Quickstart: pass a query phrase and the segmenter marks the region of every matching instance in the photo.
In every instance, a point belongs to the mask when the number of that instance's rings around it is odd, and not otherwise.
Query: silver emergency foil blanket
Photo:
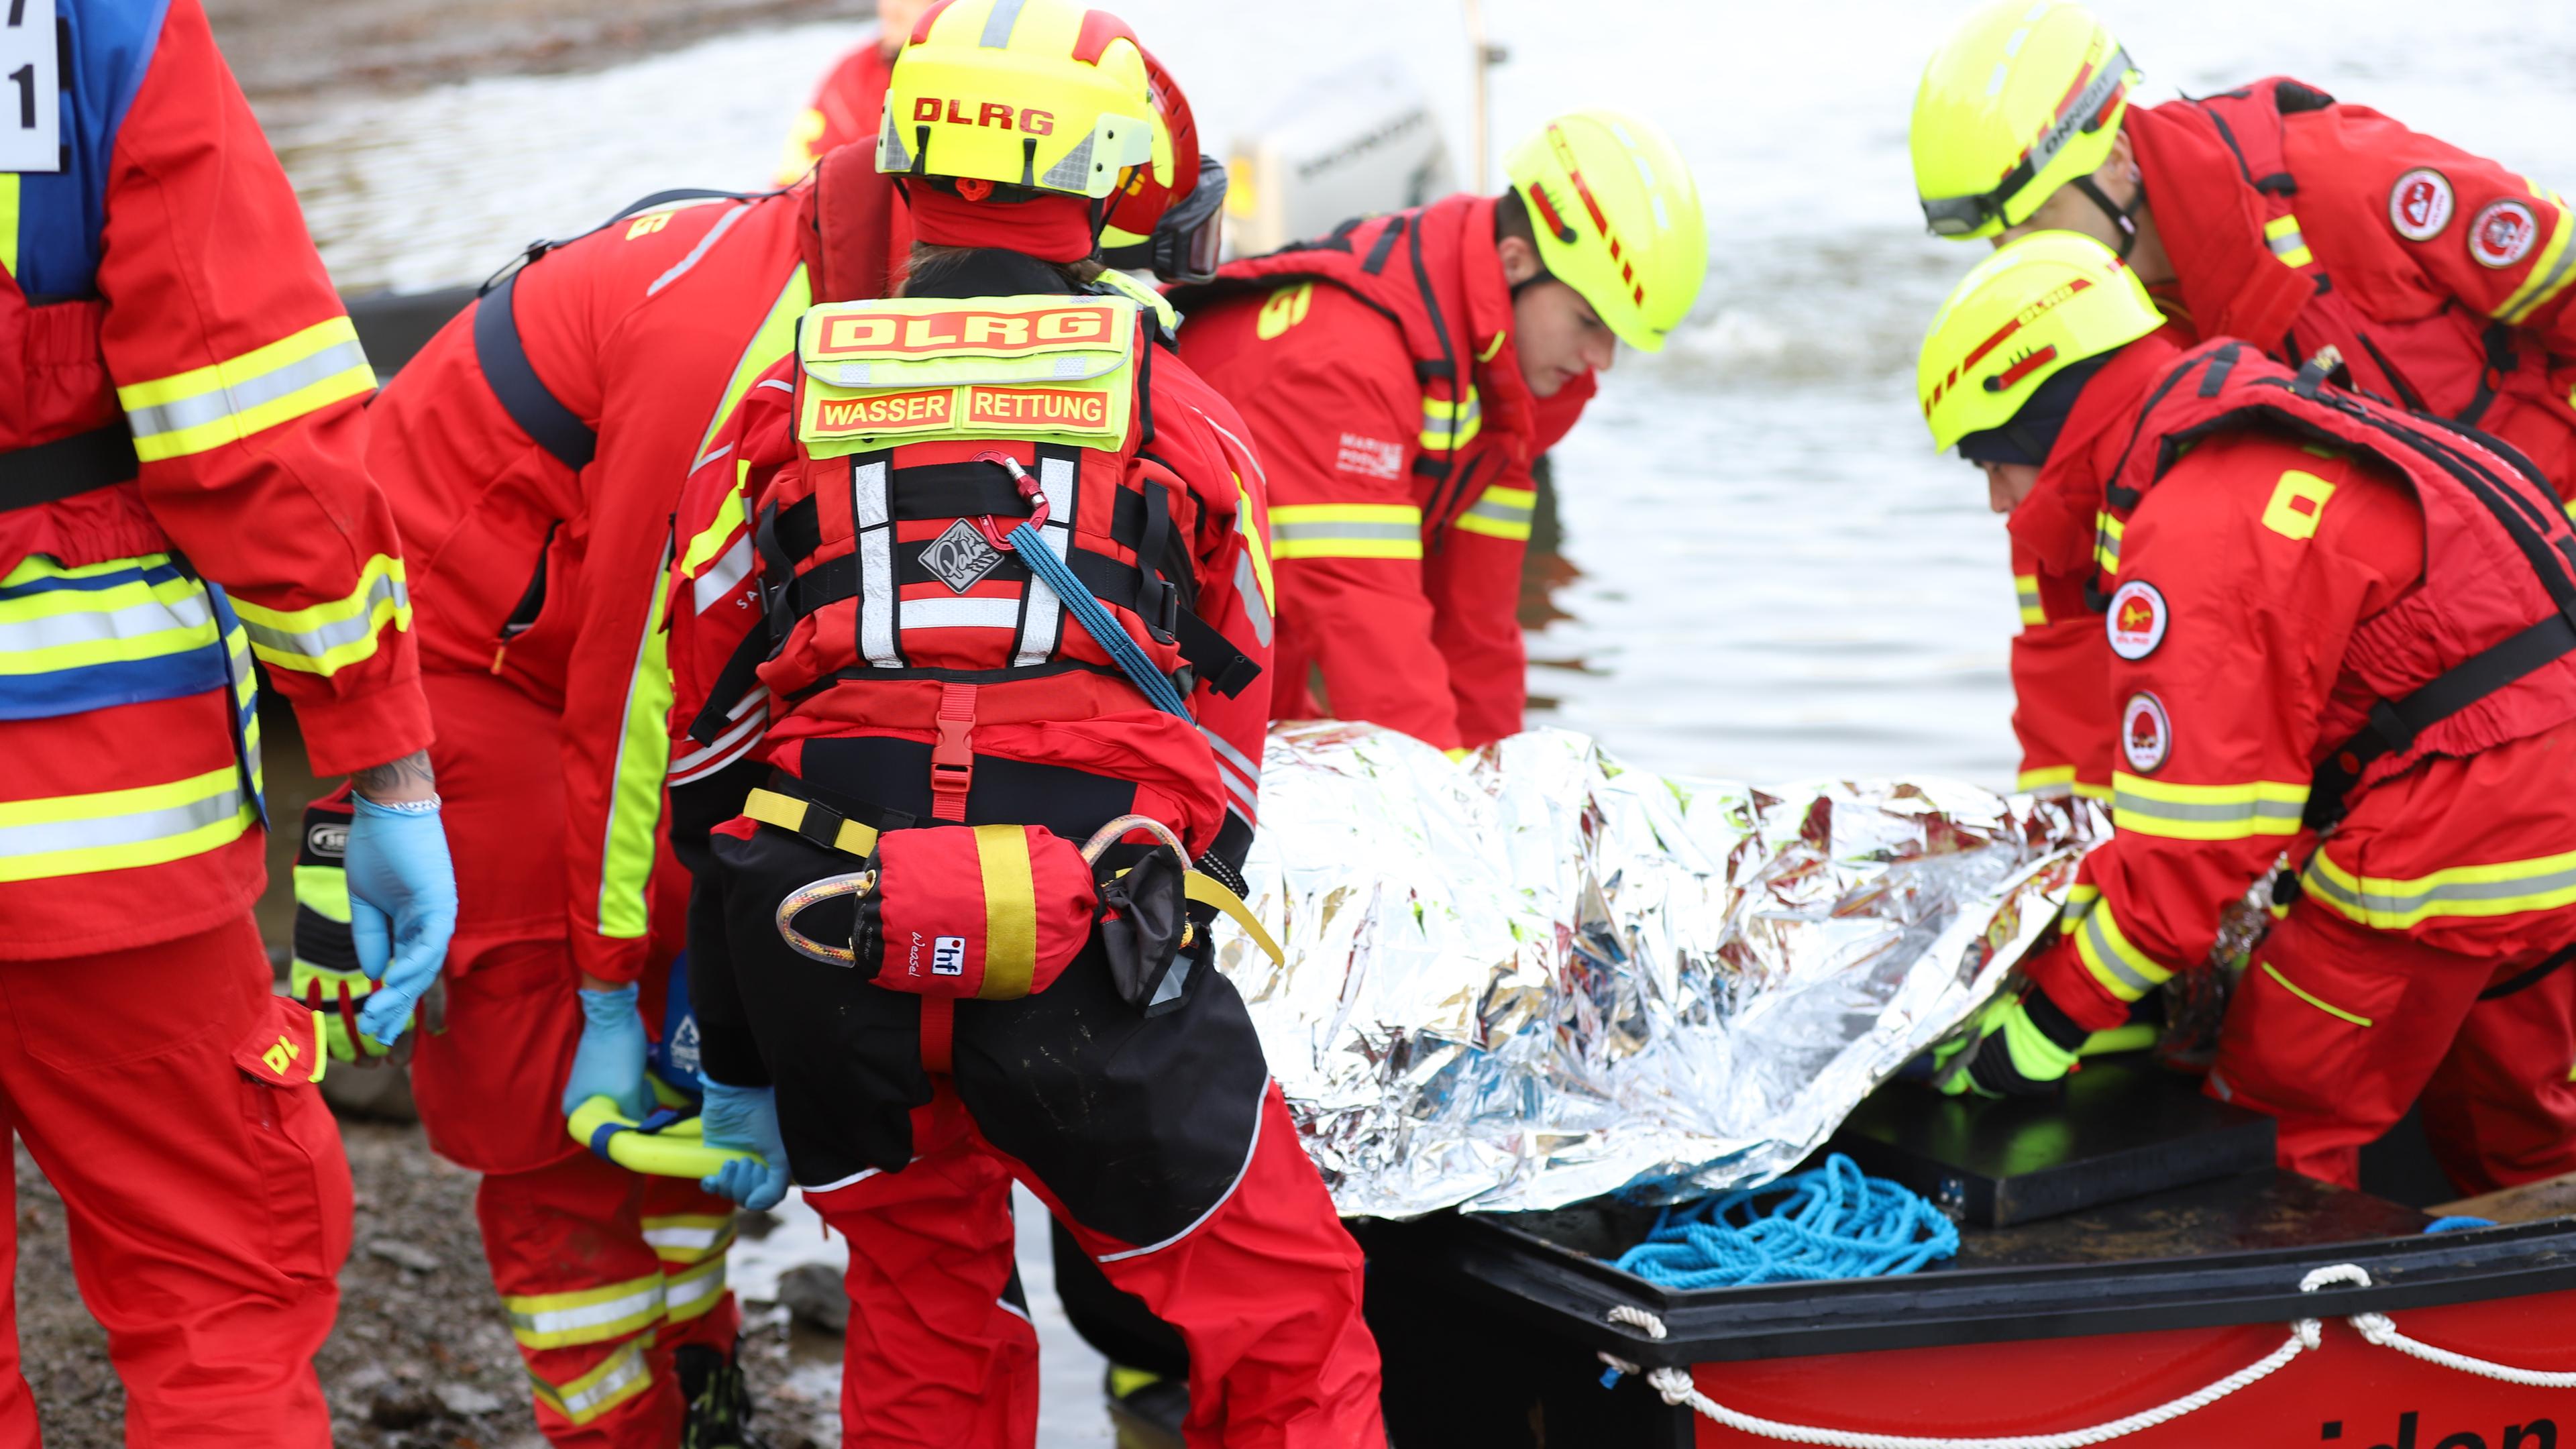
[[[1409,1217],[1454,1205],[1481,1212],[1550,1209],[1609,1192],[1662,1202],[1769,1180],[1808,1156],[1866,1094],[1982,1004],[2052,920],[2084,849],[2108,830],[2093,806],[1997,795],[1952,782],[1849,781],[1773,790],[1625,769],[1585,736],[1550,729],[1521,734],[1460,762],[1394,732],[1324,722],[1273,731],[1261,781],[1261,829],[1247,866],[1251,906],[1287,950],[1278,968],[1222,920],[1220,963],[1245,997],[1308,1148],[1344,1216]]]

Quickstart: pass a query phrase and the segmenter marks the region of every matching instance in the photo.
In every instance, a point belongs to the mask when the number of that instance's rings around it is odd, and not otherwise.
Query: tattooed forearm
[[[370,800],[386,804],[430,799],[435,795],[435,781],[430,759],[424,749],[388,763],[356,771],[351,777],[356,789]]]

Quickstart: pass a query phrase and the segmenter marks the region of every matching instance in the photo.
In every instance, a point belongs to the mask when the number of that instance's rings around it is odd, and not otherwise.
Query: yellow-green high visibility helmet
[[[1971,271],[1944,301],[1929,330],[1918,361],[1918,394],[1936,451],[1956,446],[1962,437],[2008,426],[2050,378],[2078,363],[2110,352],[2158,329],[2164,320],[2133,272],[2109,248],[2078,232],[2048,231],[2027,235],[2001,248]]]
[[[1608,109],[1587,109],[1558,116],[1506,155],[1505,173],[1529,210],[1541,262],[1552,276],[1574,288],[1625,343],[1647,352],[1660,351],[1668,333],[1687,317],[1708,270],[1707,236],[1695,179],[1677,149],[1660,129],[1638,117]]]
[[[2091,12],[2073,0],[1995,0],[1971,14],[1932,55],[1917,91],[1909,134],[1915,184],[1928,228],[1950,238],[1987,238],[2023,222],[2056,190],[2099,169],[2108,158],[2133,86],[2141,79],[2120,44]]]
[[[1109,13],[1062,0],[949,0],[920,20],[892,68],[877,151],[879,172],[962,179],[1094,199],[1106,198],[1126,180],[1129,167],[1150,166],[1156,183],[1175,183],[1172,138],[1154,103],[1146,56],[1129,27]]]

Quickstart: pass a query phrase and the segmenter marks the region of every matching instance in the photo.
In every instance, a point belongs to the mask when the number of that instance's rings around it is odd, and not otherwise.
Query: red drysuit
[[[349,1232],[350,1187],[336,1132],[303,1070],[249,1080],[234,1055],[278,1040],[266,958],[247,910],[265,881],[253,654],[298,707],[314,770],[327,774],[386,763],[428,743],[395,527],[362,464],[363,400],[375,381],[306,232],[292,191],[213,43],[198,1],[95,2],[36,11],[56,18],[10,96],[60,93],[53,145],[0,140],[0,756],[0,986],[11,1045],[0,1056],[0,1108],[65,1198],[83,1297],[107,1329],[134,1442],[323,1446],[330,1424],[309,1360],[330,1329]],[[15,1367],[0,1376],[0,1438],[33,1445],[34,1409]]]
[[[1281,606],[1274,716],[1294,719],[1323,713],[1390,726],[1445,748],[1480,745],[1519,731],[1526,699],[1525,649],[1516,615],[1534,498],[1529,466],[1573,426],[1594,389],[1588,376],[1543,401],[1529,394],[1510,337],[1512,305],[1492,236],[1493,199],[1461,195],[1397,215],[1354,223],[1327,242],[1227,264],[1216,282],[1172,294],[1186,314],[1182,355],[1244,414],[1268,475]],[[1320,669],[1326,697],[1319,706],[1305,688]]]
[[[677,521],[687,558],[671,600],[677,722],[703,740],[725,727],[727,698],[766,691],[778,716],[757,754],[776,768],[769,788],[805,802],[801,833],[741,818],[718,827],[693,912],[690,944],[710,1078],[735,1085],[773,1084],[794,1178],[852,1241],[853,1326],[844,1373],[844,1442],[873,1445],[1024,1444],[1034,1410],[1034,1333],[1004,1302],[1012,1258],[1006,1178],[1029,1182],[1123,1288],[1180,1331],[1191,1352],[1194,1441],[1236,1446],[1381,1444],[1375,1348],[1359,1318],[1360,1258],[1297,1141],[1238,996],[1200,953],[1149,1015],[1117,993],[1097,939],[1042,993],[944,1006],[796,957],[780,942],[775,913],[787,892],[857,865],[821,823],[837,817],[891,830],[943,821],[1036,823],[1073,842],[1130,811],[1163,820],[1195,851],[1240,860],[1258,781],[1227,762],[1257,760],[1266,713],[1264,601],[1250,541],[1262,530],[1259,479],[1233,411],[1155,340],[1155,356],[1079,386],[1130,391],[1125,440],[1074,447],[1001,433],[814,459],[795,440],[804,371],[791,361],[753,390],[728,437],[734,453],[693,476]],[[992,450],[1005,447],[1046,488],[1048,540],[1160,671],[1194,670],[1190,722],[1157,712],[1025,566],[976,543],[966,513],[1027,514]],[[981,252],[941,284],[961,295],[1022,297],[1052,272]],[[1065,325],[1091,325],[1102,298],[1063,296]],[[906,324],[939,341],[939,319]]]
[[[825,255],[815,220],[833,232],[842,210],[891,198],[872,170],[836,167],[783,196],[644,212],[540,257],[439,334],[377,400],[374,461],[417,558],[414,590],[440,738],[433,750],[459,865],[461,916],[449,963],[447,1031],[423,1038],[413,1074],[425,1128],[441,1155],[487,1174],[478,1198],[493,1273],[537,1388],[540,1422],[557,1444],[666,1445],[679,1433],[669,1351],[691,1341],[730,1351],[737,1319],[722,1283],[732,1206],[683,1181],[639,1177],[600,1161],[568,1140],[558,1104],[579,1035],[578,976],[646,981],[646,1020],[658,1030],[664,971],[680,944],[687,881],[663,840],[667,700],[658,609],[676,490],[732,402],[788,347],[817,271],[882,278],[888,259],[863,247]],[[507,381],[531,373],[542,395]]]
[[[2576,322],[2567,305],[2576,268],[2567,204],[2543,186],[2359,106],[2341,104],[2298,82],[2273,77],[2228,93],[2129,111],[2124,122],[2176,280],[2154,289],[2178,344],[2229,336],[2251,340],[2293,368],[2331,347],[2342,368],[2333,379],[2411,409],[2432,411],[2502,437],[2534,460],[2565,500],[2576,501]],[[2017,734],[2024,754],[2019,788],[2108,793],[2110,721],[2101,714],[2103,655],[2080,642],[2100,627],[2080,588],[2090,560],[2054,575],[2018,540],[2013,565],[2025,629],[2013,646]]]
[[[873,39],[850,51],[825,78],[808,108],[800,114],[775,177],[775,185],[790,187],[810,173],[823,157],[854,142],[860,155],[873,156],[893,58]],[[909,211],[895,204],[884,212],[885,257],[898,268],[910,252],[912,233]]]
[[[2576,655],[2495,682],[2463,709],[2422,714],[2417,691],[2491,667],[2465,662],[2528,628],[2576,636],[2570,531],[2544,487],[2465,439],[2335,393],[2301,395],[2287,371],[2232,342],[2179,353],[2161,335],[2134,343],[2092,380],[2018,531],[2050,552],[2099,549],[2114,747],[2114,839],[2087,859],[2064,939],[2031,965],[2033,981],[2078,1024],[2097,1031],[2120,1023],[2132,1002],[2209,955],[2218,914],[2286,854],[2302,871],[2300,896],[2254,955],[2229,1016],[2209,1090],[2276,1115],[2284,1165],[2350,1185],[2360,1145],[2381,1134],[2429,1084],[2436,1116],[2468,1125],[2441,1149],[2464,1189],[2490,1187],[2576,1169],[2576,998],[2561,979],[2481,1003],[2480,992],[2516,979],[2576,938]],[[2127,413],[2107,446],[2069,449],[2085,415]],[[2400,727],[2373,724],[2390,700]]]

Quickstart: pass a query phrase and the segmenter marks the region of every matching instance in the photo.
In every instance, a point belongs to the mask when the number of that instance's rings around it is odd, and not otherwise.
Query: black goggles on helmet
[[[2005,216],[2005,206],[2047,168],[2075,137],[2096,132],[2113,103],[2123,95],[2132,66],[2124,49],[2118,49],[2107,63],[2071,94],[2049,127],[1994,189],[1980,195],[1919,199],[1929,230],[1936,235],[1955,237],[1971,235]]]
[[[1146,241],[1103,251],[1104,264],[1124,270],[1148,270],[1168,284],[1199,284],[1214,278],[1221,258],[1223,210],[1229,182],[1224,166],[1211,155],[1200,156],[1199,179],[1194,189],[1158,221]]]

